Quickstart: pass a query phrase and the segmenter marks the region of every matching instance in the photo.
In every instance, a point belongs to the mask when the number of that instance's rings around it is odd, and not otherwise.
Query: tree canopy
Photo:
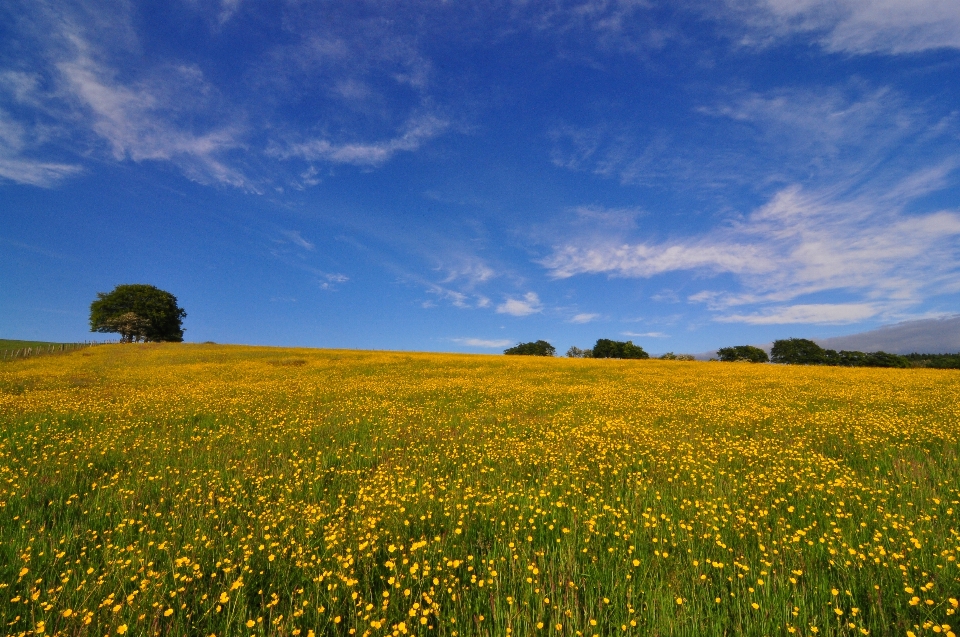
[[[754,346],[745,345],[722,348],[716,351],[720,361],[727,362],[747,361],[755,363],[768,362],[769,358],[766,352],[762,349]]]
[[[183,342],[182,320],[186,317],[186,312],[178,306],[177,298],[172,294],[150,285],[138,284],[119,285],[110,293],[98,293],[90,308],[90,323],[91,331],[105,333],[120,333],[122,342],[151,341],[160,341]]]
[[[543,340],[539,340],[535,342],[520,343],[515,346],[504,351],[504,354],[509,355],[554,356],[556,352],[555,348],[549,343]]]
[[[775,363],[810,365],[825,364],[825,350],[811,340],[799,338],[791,338],[774,341],[771,351],[771,360]]]
[[[774,341],[771,351],[771,360],[775,363],[814,365],[872,367],[893,367],[904,368],[910,366],[910,360],[906,357],[881,351],[867,353],[855,351],[824,349],[812,341],[806,339],[793,338]]]
[[[645,359],[649,358],[649,354],[644,351],[643,348],[634,344],[630,341],[623,342],[606,339],[598,339],[592,350],[592,358],[599,358],[640,359]]]

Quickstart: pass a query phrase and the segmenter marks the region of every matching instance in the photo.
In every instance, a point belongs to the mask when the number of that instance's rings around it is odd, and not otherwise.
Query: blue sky
[[[0,8],[0,336],[68,340],[87,338],[88,307],[95,294],[121,283],[150,283],[176,294],[187,313],[186,340],[334,347],[493,352],[519,341],[547,339],[561,350],[605,338],[636,341],[651,352],[700,352],[726,345],[857,333],[891,323],[956,315],[960,309],[960,8],[956,0],[584,0],[457,2],[188,0],[51,2],[11,0]]]

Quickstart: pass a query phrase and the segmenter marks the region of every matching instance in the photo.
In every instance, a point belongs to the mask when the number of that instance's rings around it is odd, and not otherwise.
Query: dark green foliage
[[[183,342],[183,334],[182,321],[187,313],[178,306],[176,296],[150,285],[133,284],[131,285],[118,285],[111,293],[97,293],[97,299],[90,305],[90,320],[91,332],[120,333],[123,340],[129,342],[135,340]]]
[[[717,352],[720,361],[729,362],[745,361],[756,363],[762,363],[769,362],[769,358],[766,352],[762,349],[754,346],[745,345],[720,348]]]
[[[504,351],[504,354],[509,355],[552,356],[554,356],[556,352],[555,348],[549,343],[543,340],[539,340],[535,342],[521,343]]]
[[[824,349],[811,340],[796,338],[787,339],[774,341],[771,351],[770,360],[775,363],[810,365],[820,365],[826,363],[826,355]]]
[[[886,367],[905,368],[910,366],[909,362],[906,358],[902,356],[881,351],[865,354],[865,361],[863,366],[876,367]],[[852,353],[841,351],[840,355]],[[861,354],[859,351],[854,353]]]
[[[869,353],[842,350],[838,352],[831,349],[823,349],[811,340],[794,338],[775,341],[771,350],[771,360],[776,363],[860,367],[871,367],[904,368],[911,366],[911,361],[906,357],[881,351]]]
[[[645,359],[649,358],[649,355],[639,346],[633,344],[632,341],[620,342],[607,339],[598,339],[592,350],[593,358]]]
[[[593,353],[591,349],[582,349],[576,346],[571,346],[566,353],[566,357],[577,358],[593,358]]]
[[[960,369],[960,353],[952,354],[925,354],[912,353],[902,357],[913,367],[924,367],[942,369]]]

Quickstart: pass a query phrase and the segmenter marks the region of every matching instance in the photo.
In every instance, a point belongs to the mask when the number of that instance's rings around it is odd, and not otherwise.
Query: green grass
[[[7,350],[33,347],[48,346],[56,344],[59,345],[60,343],[37,341],[30,341],[10,339],[0,339],[0,351]]]

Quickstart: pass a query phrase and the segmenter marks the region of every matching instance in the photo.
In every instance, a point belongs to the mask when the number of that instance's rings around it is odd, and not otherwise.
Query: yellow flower
[[[162,614],[166,617],[168,617],[173,614],[174,610],[171,608],[169,608]]]
[[[256,622],[254,620],[250,619],[251,620],[247,620],[246,625],[249,628],[253,628],[256,624]]]
[[[117,633],[120,634],[125,634],[127,631],[127,624],[123,624],[117,627]]]
[[[62,612],[62,616],[66,618],[66,617],[70,617],[73,613],[73,609],[67,608]]]

